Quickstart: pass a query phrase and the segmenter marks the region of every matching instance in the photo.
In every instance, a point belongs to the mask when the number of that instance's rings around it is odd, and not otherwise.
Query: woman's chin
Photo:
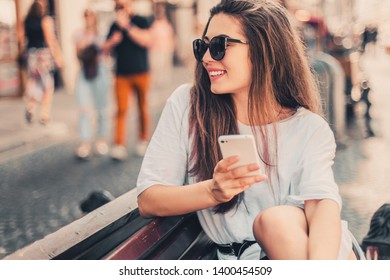
[[[210,89],[213,94],[224,94],[228,91],[221,89],[223,88],[211,85]]]

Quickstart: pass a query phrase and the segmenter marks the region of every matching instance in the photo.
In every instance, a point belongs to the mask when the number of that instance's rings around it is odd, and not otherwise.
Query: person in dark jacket
[[[148,109],[148,94],[150,83],[150,75],[148,57],[148,47],[151,43],[152,39],[150,31],[150,23],[148,18],[132,14],[132,1],[128,0],[118,0],[115,7],[116,15],[116,20],[111,26],[104,47],[107,50],[111,50],[115,58],[116,63],[115,70],[115,97],[117,105],[117,112],[115,121],[114,144],[111,150],[111,158],[118,160],[124,160],[128,154],[126,144],[127,113],[130,105],[129,100],[132,96],[129,94],[134,92],[137,97],[140,122],[138,140],[136,151],[141,157],[144,153],[148,144],[149,136],[150,119]]]

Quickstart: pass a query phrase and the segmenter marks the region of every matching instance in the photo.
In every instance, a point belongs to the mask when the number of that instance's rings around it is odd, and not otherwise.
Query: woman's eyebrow
[[[226,37],[231,38],[231,36],[223,33],[216,35],[211,38],[212,40],[212,38],[217,37]],[[211,40],[210,39],[210,38],[207,37],[209,36],[204,36],[203,39]]]

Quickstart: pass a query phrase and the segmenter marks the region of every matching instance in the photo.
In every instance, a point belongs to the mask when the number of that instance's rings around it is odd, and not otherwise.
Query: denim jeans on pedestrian
[[[80,140],[84,142],[90,141],[96,136],[103,139],[107,138],[108,130],[108,96],[110,85],[110,77],[108,69],[103,63],[99,63],[98,72],[97,76],[91,80],[86,79],[83,71],[80,71],[78,77],[76,85],[76,91],[77,99],[80,111],[79,122],[79,126]],[[96,116],[96,135],[95,133],[94,122]]]

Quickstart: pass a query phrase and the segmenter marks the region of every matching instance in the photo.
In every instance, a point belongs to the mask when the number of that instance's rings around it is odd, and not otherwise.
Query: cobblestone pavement
[[[357,112],[357,118],[354,124],[349,129],[349,140],[345,149],[341,149],[337,151],[334,169],[336,181],[338,182],[343,201],[343,209],[342,214],[345,219],[349,221],[350,228],[360,243],[368,231],[371,217],[378,208],[385,203],[390,203],[390,97],[390,55],[386,54],[379,46],[366,54],[361,59],[361,67],[363,71],[363,75],[370,81],[371,89],[370,96],[372,116],[371,124],[375,137],[367,137],[365,122],[363,115],[365,108],[363,104],[359,104]]]

